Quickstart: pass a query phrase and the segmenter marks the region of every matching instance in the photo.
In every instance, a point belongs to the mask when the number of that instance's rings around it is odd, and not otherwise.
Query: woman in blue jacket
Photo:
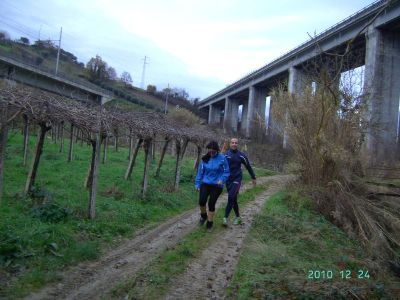
[[[208,151],[206,155],[203,156],[200,164],[198,170],[195,182],[196,191],[200,191],[199,197],[200,215],[200,225],[203,225],[207,220],[207,229],[211,231],[213,224],[213,220],[215,209],[215,205],[219,196],[222,193],[224,185],[230,174],[228,162],[224,155],[219,153],[220,150],[217,141],[211,141],[206,147]],[[206,206],[208,200],[208,213],[207,215]]]

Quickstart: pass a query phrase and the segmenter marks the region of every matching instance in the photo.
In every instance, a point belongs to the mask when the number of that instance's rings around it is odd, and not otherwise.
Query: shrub
[[[123,199],[125,195],[117,186],[113,185],[113,186],[108,188],[104,191],[104,195],[109,197],[113,197],[115,200],[119,200]]]
[[[31,191],[28,196],[34,205],[42,204],[53,201],[53,194],[47,190],[36,185],[32,187]]]
[[[34,186],[28,196],[27,203],[29,213],[32,217],[37,218],[44,222],[49,222],[54,223],[59,222],[65,220],[72,214],[72,210],[68,208],[62,207],[57,203],[54,200],[53,194],[47,190],[38,186]]]
[[[27,244],[24,240],[14,233],[10,232],[11,231],[7,231],[1,234],[0,241],[0,265],[7,267],[9,267],[13,261],[18,258],[25,257],[33,255],[33,253],[27,249]]]
[[[188,127],[191,127],[195,125],[199,125],[202,123],[201,122],[200,118],[191,112],[187,110],[179,109],[174,109],[169,112],[168,117],[177,122]]]
[[[42,221],[45,222],[55,223],[59,222],[64,221],[72,214],[72,210],[68,208],[62,207],[58,204],[54,202],[50,202],[39,205],[33,207],[30,212],[33,217],[38,218]]]

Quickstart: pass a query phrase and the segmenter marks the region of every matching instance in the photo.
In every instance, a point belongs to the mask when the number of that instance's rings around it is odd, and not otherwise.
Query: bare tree
[[[125,71],[123,73],[122,71],[121,77],[121,81],[126,85],[131,85],[133,81],[132,82],[132,78],[129,72]]]

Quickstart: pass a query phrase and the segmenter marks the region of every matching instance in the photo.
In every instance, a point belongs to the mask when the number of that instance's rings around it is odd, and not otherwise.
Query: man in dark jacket
[[[245,154],[238,150],[238,138],[232,138],[230,142],[230,148],[225,154],[229,164],[230,175],[226,183],[228,194],[228,201],[225,212],[225,216],[223,220],[223,225],[227,226],[229,215],[233,207],[236,217],[233,223],[235,225],[240,225],[242,222],[240,217],[238,204],[237,199],[238,193],[240,189],[242,178],[242,164],[244,165],[252,178],[252,182],[255,187],[256,183],[256,177],[248,159]]]

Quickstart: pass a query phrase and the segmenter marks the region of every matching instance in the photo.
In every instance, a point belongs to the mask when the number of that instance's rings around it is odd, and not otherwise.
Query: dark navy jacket
[[[241,164],[244,164],[250,175],[252,179],[255,179],[256,177],[252,168],[246,155],[238,150],[234,150],[230,149],[225,153],[225,157],[227,158],[229,164],[230,174],[229,178],[228,178],[227,182],[232,182],[234,181],[241,182],[242,178],[242,171]]]

